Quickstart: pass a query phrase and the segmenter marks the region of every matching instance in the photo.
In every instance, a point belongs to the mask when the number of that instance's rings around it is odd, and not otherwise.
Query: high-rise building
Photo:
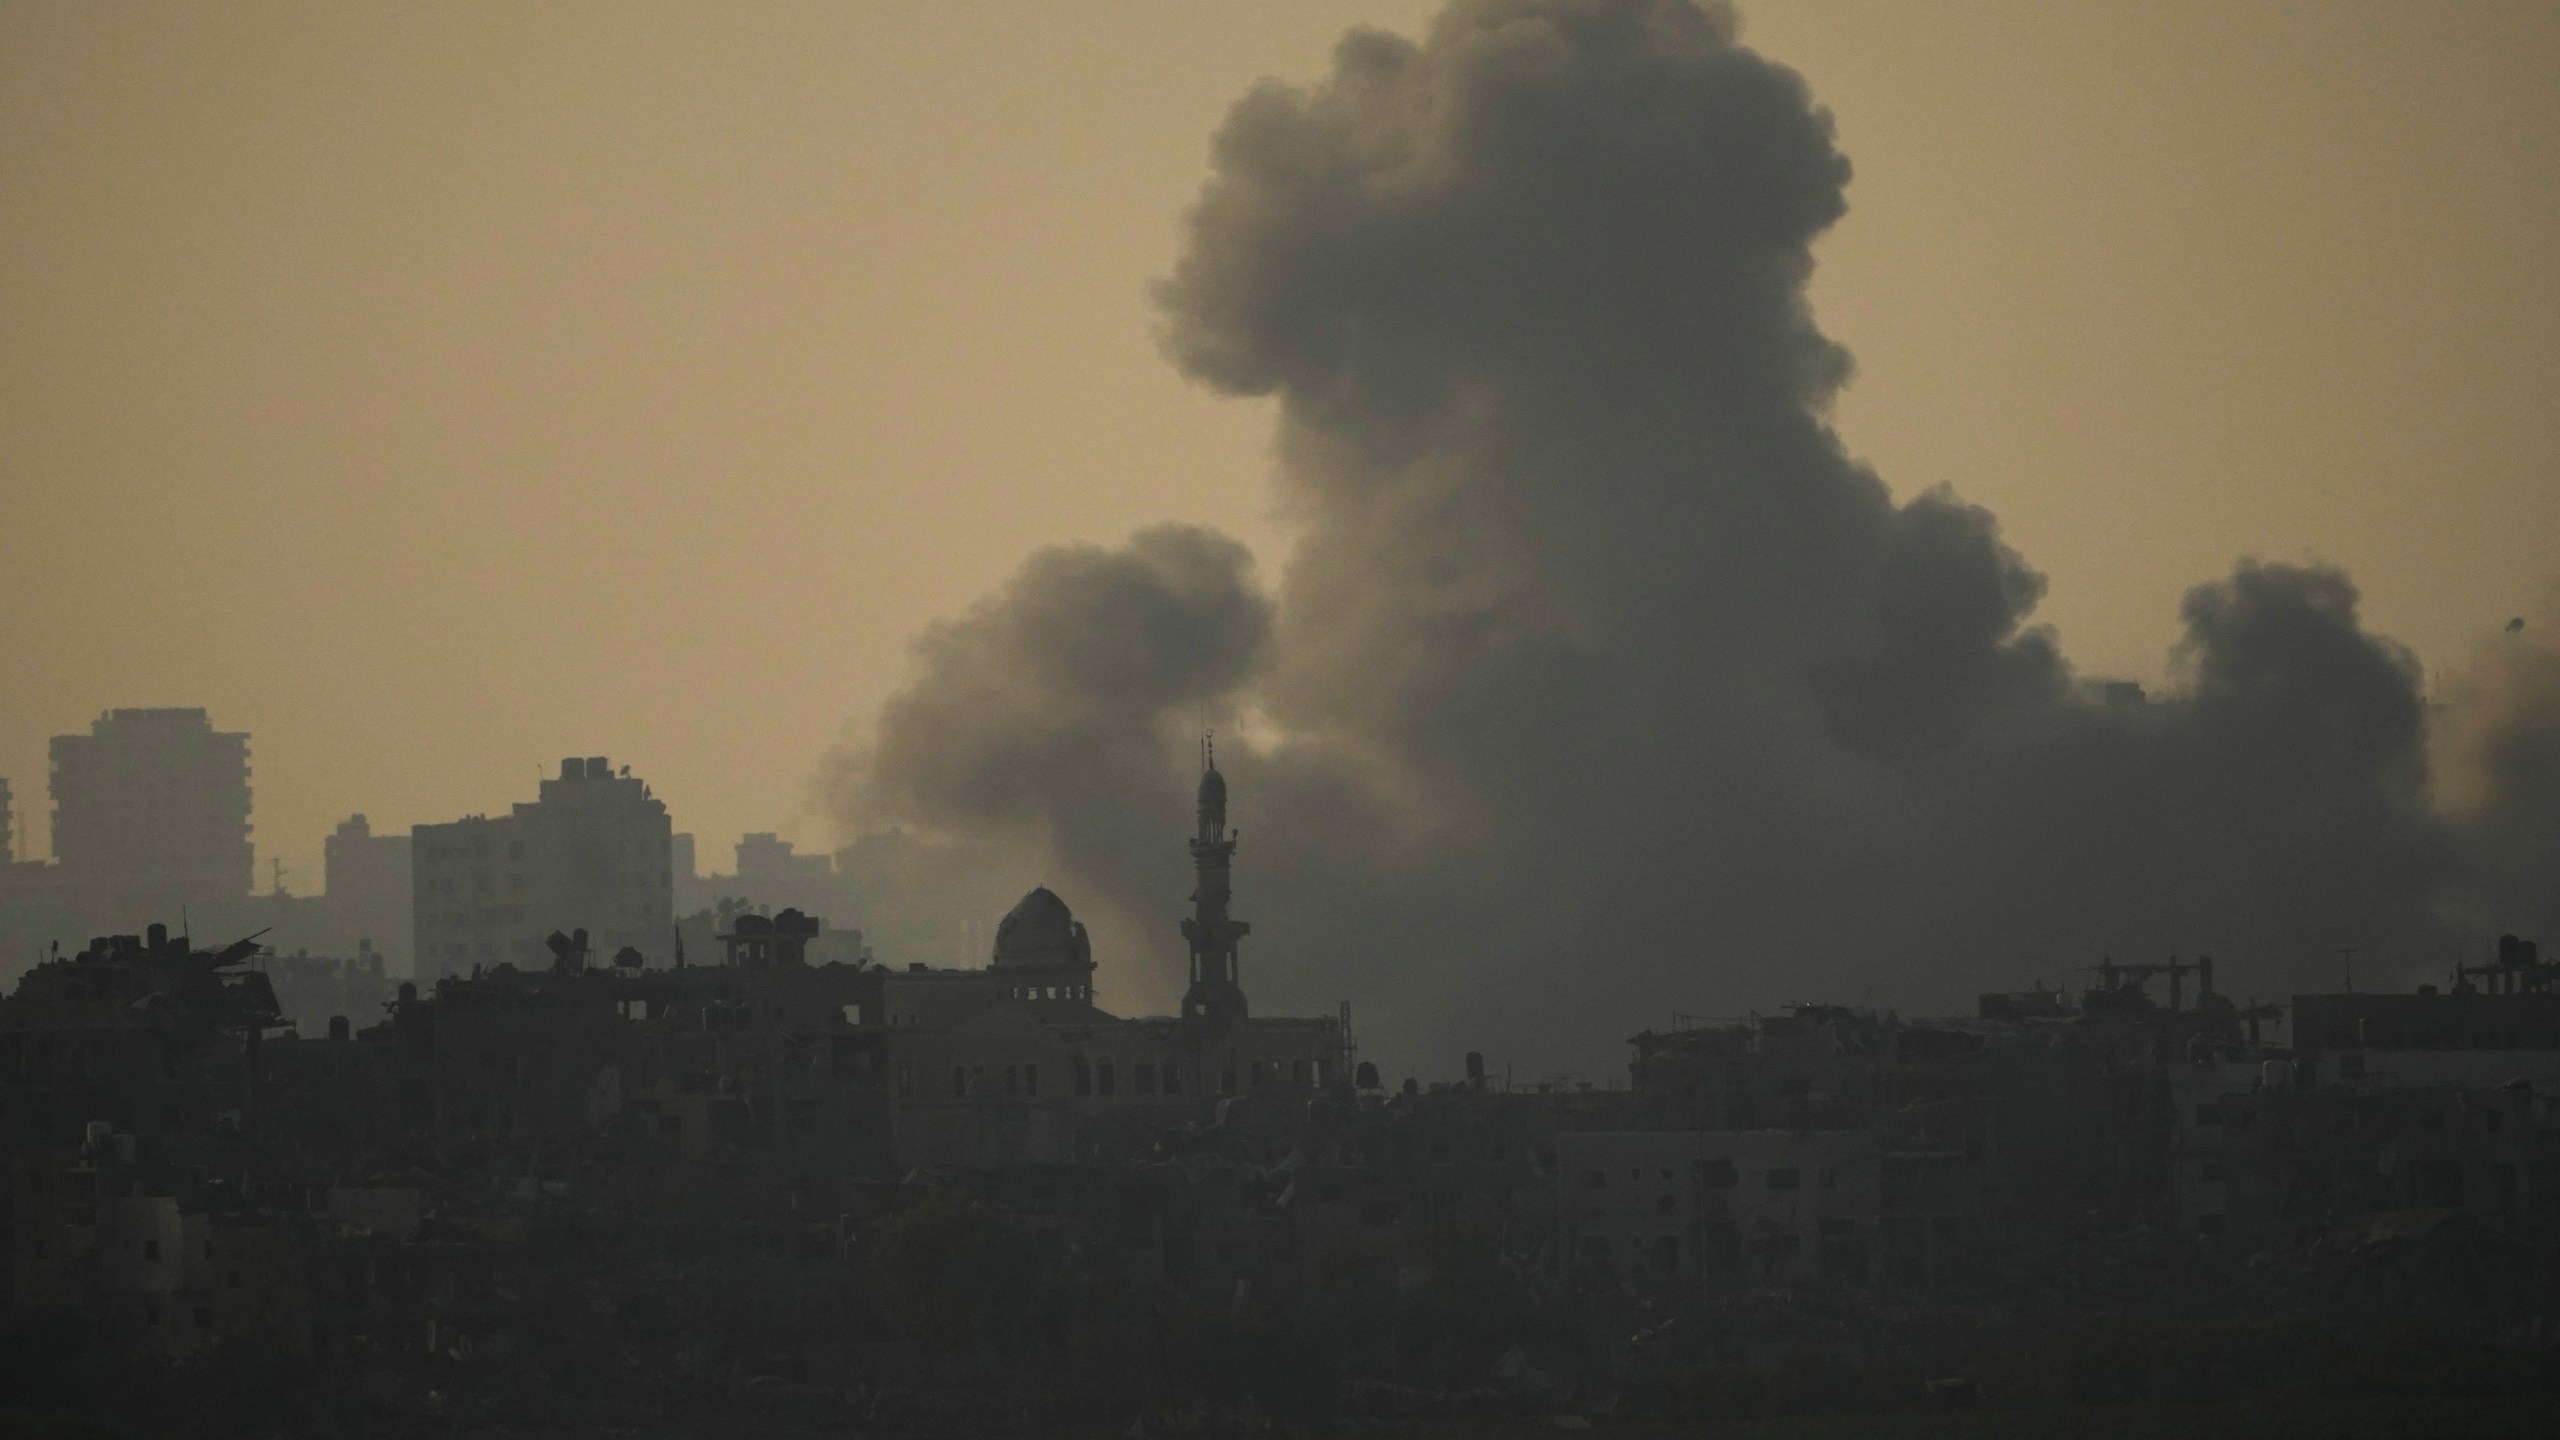
[[[13,797],[10,785],[5,777],[0,777],[0,867],[12,862],[15,858]]]
[[[202,708],[112,709],[94,722],[88,735],[54,736],[50,745],[54,852],[66,884],[79,890],[102,915],[175,913],[184,904],[225,904],[242,900],[252,891],[254,864],[248,734],[216,731]]]
[[[413,929],[412,837],[406,834],[373,834],[367,817],[359,812],[341,823],[324,845],[324,886],[329,929],[338,946],[332,953],[352,953],[358,941],[371,941],[374,947],[395,954],[406,949]]]
[[[599,962],[626,945],[648,951],[668,948],[673,932],[673,838],[667,810],[643,782],[596,758],[563,760],[559,777],[542,781],[537,802],[516,805],[507,817],[480,816],[413,828],[411,846],[416,975],[426,980],[503,962],[530,969],[553,963],[547,936],[584,930]]]

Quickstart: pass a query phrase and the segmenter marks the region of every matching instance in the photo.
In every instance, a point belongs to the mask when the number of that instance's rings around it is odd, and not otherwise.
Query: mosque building
[[[1123,1019],[1096,1006],[1091,940],[1066,903],[1044,886],[1028,893],[998,925],[990,966],[982,970],[880,969],[877,1025],[893,1109],[894,1146],[900,1165],[979,1166],[1077,1161],[1166,1125],[1211,1117],[1233,1097],[1303,1098],[1348,1081],[1343,1027],[1336,1018],[1257,1018],[1250,1015],[1239,972],[1239,944],[1251,927],[1229,915],[1236,835],[1226,827],[1226,780],[1204,754],[1195,833],[1189,844],[1196,875],[1192,914],[1180,923],[1190,949],[1189,980],[1179,1015]]]

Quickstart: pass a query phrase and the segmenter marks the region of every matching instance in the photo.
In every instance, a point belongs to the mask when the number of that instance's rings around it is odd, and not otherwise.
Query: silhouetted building
[[[412,836],[404,834],[374,835],[365,814],[355,814],[340,824],[324,845],[324,866],[327,921],[334,947],[346,952],[365,947],[393,955],[408,945],[414,928],[413,912]]]
[[[343,957],[262,952],[255,963],[268,978],[276,997],[281,1018],[307,1037],[326,1034],[334,1017],[345,1023],[370,1024],[380,1021],[395,992],[395,982],[387,970],[384,955],[360,940],[354,954]]]
[[[551,932],[589,931],[599,954],[608,955],[626,946],[662,950],[673,944],[672,834],[666,809],[641,780],[614,772],[605,757],[563,759],[559,778],[543,780],[537,802],[514,806],[513,814],[414,827],[411,844],[415,973],[422,979],[468,973],[473,967],[507,963],[530,969],[547,967],[553,958],[544,941]]]
[[[238,902],[252,891],[254,870],[247,733],[214,731],[205,709],[112,709],[93,723],[90,733],[52,738],[53,852],[68,884],[95,910],[109,914],[174,913],[186,906]]]
[[[713,907],[723,900],[738,900],[770,912],[791,908],[841,919],[858,915],[863,907],[850,875],[842,872],[833,854],[799,854],[795,845],[772,832],[754,832],[743,835],[733,849],[734,867],[730,873],[698,874],[696,837],[684,833],[674,837],[673,869],[677,910],[685,915]]]

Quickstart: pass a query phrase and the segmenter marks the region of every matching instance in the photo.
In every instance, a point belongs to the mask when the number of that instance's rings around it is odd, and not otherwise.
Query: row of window
[[[1090,1000],[1092,988],[1088,985],[1017,985],[1009,988],[1009,998],[1016,1000]]]
[[[1001,1084],[1000,1094],[1009,1098],[1038,1098],[1042,1092],[1038,1064],[1005,1065],[991,1077],[986,1065],[954,1065],[951,1070],[950,1095],[953,1099],[990,1094],[989,1083]],[[1130,1062],[1127,1072],[1129,1092],[1137,1097],[1186,1094],[1185,1066],[1176,1060]],[[1073,1096],[1110,1098],[1120,1093],[1122,1074],[1116,1061],[1075,1056],[1069,1060],[1069,1090]],[[1289,1083],[1303,1087],[1312,1084],[1320,1087],[1329,1081],[1329,1067],[1326,1061],[1300,1059],[1289,1062]],[[1246,1079],[1255,1088],[1278,1083],[1282,1072],[1279,1062],[1250,1061]],[[897,1094],[902,1099],[916,1098],[914,1066],[902,1063],[897,1069]],[[1237,1090],[1237,1073],[1229,1069],[1219,1075],[1220,1093],[1233,1094]]]
[[[2205,1102],[2195,1107],[2195,1123],[2200,1129],[2227,1126],[2237,1129],[2254,1128],[2256,1116],[2252,1109],[2236,1104],[2227,1112],[2216,1102]],[[2418,1128],[2425,1133],[2442,1133],[2448,1126],[2444,1110],[2431,1108],[2418,1112]],[[2503,1127],[2504,1113],[2495,1109],[2484,1109],[2477,1112],[2482,1133],[2499,1133]],[[2351,1123],[2362,1123],[2363,1115],[2355,1114]]]

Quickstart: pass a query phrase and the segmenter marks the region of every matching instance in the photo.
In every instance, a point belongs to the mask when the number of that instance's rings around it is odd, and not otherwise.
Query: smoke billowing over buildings
[[[1957,490],[1876,475],[1847,453],[1826,418],[1853,365],[1806,305],[1814,242],[1848,209],[1851,167],[1801,78],[1738,43],[1730,14],[1685,4],[1529,4],[1455,3],[1418,40],[1355,30],[1313,84],[1264,83],[1230,112],[1160,305],[1167,359],[1215,391],[1276,399],[1276,487],[1299,538],[1267,579],[1238,544],[1184,526],[1034,555],[1007,587],[918,644],[912,685],[854,731],[834,784],[851,817],[1013,839],[1118,904],[1145,890],[1131,819],[1174,792],[1200,715],[1216,717],[1249,800],[1239,824],[1274,870],[1270,928],[1298,946],[1316,995],[1357,986],[1439,1045],[1470,1034],[1549,1060],[1591,1052],[1620,1022],[1578,997],[1637,988],[1730,1008],[1782,993],[1854,993],[1909,1003],[1978,989],[2014,957],[2213,952],[2240,958],[2271,987],[2325,974],[2339,945],[2444,957],[2551,844],[2515,805],[2545,771],[2554,714],[2547,660],[2503,662],[2481,752],[2496,800],[2449,811],[2433,795],[2420,664],[2361,622],[2353,580],[2331,567],[2247,559],[2186,589],[2173,688],[2141,705],[2096,705],[2035,609],[2047,582]]]
[[[489,578],[465,600],[561,643],[538,695],[625,757],[643,693],[735,720],[861,703],[809,788],[838,849],[761,818],[727,851],[659,764],[573,755],[479,799],[365,803],[323,842],[325,894],[299,897],[251,842],[249,739],[198,709],[118,709],[53,744],[51,862],[34,859],[0,794],[0,1425],[123,1434],[840,1436],[1610,1432],[1771,1434],[1800,1414],[1899,1416],[1916,1433],[2543,1433],[2560,1371],[2560,960],[2560,615],[2519,615],[2448,668],[2401,642],[2347,568],[2250,536],[2217,564],[2159,578],[2163,669],[2092,665],[2047,618],[2058,584],[1964,477],[1888,473],[1843,438],[1857,327],[1816,312],[1812,282],[1858,192],[1839,128],[1804,76],[1747,45],[1731,10],[1684,0],[1452,0],[1415,35],[1350,29],[1313,79],[1258,82],[1228,107],[1148,309],[1166,374],[1268,422],[1274,546],[1171,512],[1114,543],[1037,542],[984,594],[921,630],[884,702],[787,587],[818,500],[685,518],[754,532],[752,566],[649,557],[596,586],[578,565],[623,543],[613,503],[555,531],[534,605]],[[808,632],[792,658],[697,664],[664,623],[642,668],[581,621],[699,574]],[[911,535],[890,523],[834,536],[849,595],[889,595]],[[791,323],[833,334],[850,313],[793,295]],[[1983,323],[2045,303],[2019,274]],[[972,379],[959,408],[979,426],[1005,387]],[[649,288],[672,323],[708,287]],[[928,363],[878,331],[885,366]]]

